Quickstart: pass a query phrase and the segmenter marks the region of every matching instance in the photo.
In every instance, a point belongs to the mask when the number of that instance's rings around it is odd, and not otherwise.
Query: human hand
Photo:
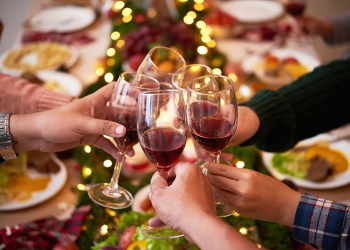
[[[175,178],[171,185],[157,172],[152,177],[149,196],[153,206],[157,213],[158,218],[164,222],[167,225],[177,230],[185,233],[191,231],[190,227],[191,223],[194,226],[198,224],[192,219],[195,218],[210,215],[215,216],[215,208],[211,190],[211,186],[208,180],[202,173],[199,167],[191,163],[179,162],[173,169],[173,175],[175,176],[170,175],[169,178]]]
[[[333,35],[333,28],[331,22],[328,20],[323,19],[319,19],[310,15],[304,15],[298,19],[299,24],[302,30],[306,33],[310,35],[319,35],[323,37],[325,39],[332,39]]]
[[[288,187],[288,186],[272,177],[247,169],[241,169],[226,165],[210,163],[206,165],[208,176],[213,186],[213,193],[215,198],[229,205],[240,214],[258,219],[275,222],[289,226],[293,226],[294,217],[301,194]]]
[[[46,152],[55,152],[65,150],[80,145],[87,144],[91,144],[104,150],[115,157],[117,157],[118,152],[115,146],[107,139],[103,135],[114,137],[122,137],[125,133],[125,127],[117,123],[107,120],[107,105],[113,90],[114,84],[109,84],[94,93],[81,99],[79,99],[58,108],[42,112],[24,115],[11,115],[10,120],[10,131],[14,141],[16,142],[15,147],[16,152],[35,150]],[[132,156],[134,151],[130,150],[127,153]]]

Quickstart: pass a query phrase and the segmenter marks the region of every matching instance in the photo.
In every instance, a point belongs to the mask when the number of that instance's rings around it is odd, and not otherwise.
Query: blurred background
[[[26,13],[31,12],[27,10],[32,4],[33,0],[0,0],[0,18],[4,25],[4,29],[0,44],[0,53],[11,48],[18,37],[20,28],[26,18]],[[327,17],[343,13],[350,10],[350,0],[309,0],[306,12],[307,13],[320,17]],[[330,61],[339,57],[350,47],[348,44],[338,45],[332,47],[328,46],[319,38],[315,37],[313,40],[316,49],[323,63]]]

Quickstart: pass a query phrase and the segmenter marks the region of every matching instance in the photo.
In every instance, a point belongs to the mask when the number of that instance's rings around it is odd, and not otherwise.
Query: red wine
[[[142,140],[140,144],[146,155],[151,162],[156,166],[158,170],[164,171],[168,171],[172,166],[179,158],[185,146],[186,142],[186,135],[182,134],[178,131],[171,128],[159,127],[161,128],[152,129],[145,132],[142,136]]]
[[[191,133],[196,142],[197,142],[206,150],[210,153],[218,154],[222,149],[224,149],[230,140],[233,134],[233,124],[227,120],[221,117],[203,117],[203,118],[192,121]]]
[[[304,11],[305,5],[304,3],[294,2],[290,2],[292,3],[287,3],[285,7],[287,12],[293,16],[297,17],[302,15],[303,11]]]
[[[137,118],[136,114],[128,113],[123,113],[116,115],[113,119],[113,121],[115,121],[125,126],[126,127],[126,131],[125,136],[119,138],[115,138],[116,144],[117,142],[118,147],[123,149],[127,147],[131,147],[138,143],[137,126]]]

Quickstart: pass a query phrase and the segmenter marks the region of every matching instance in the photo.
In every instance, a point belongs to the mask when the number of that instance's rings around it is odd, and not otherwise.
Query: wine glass
[[[159,89],[159,82],[153,78],[140,74],[128,72],[122,72],[115,84],[115,86],[110,100],[108,113],[109,119],[125,126],[126,128],[126,132],[125,136],[118,138],[109,138],[118,148],[118,154],[115,165],[113,174],[110,183],[99,183],[91,186],[88,191],[90,198],[96,203],[102,206],[117,209],[128,208],[133,202],[133,196],[129,191],[119,186],[118,183],[120,172],[125,159],[125,151],[138,143],[137,128],[137,112],[138,94],[141,92],[146,90]]]
[[[286,12],[292,16],[297,20],[301,18],[306,8],[307,0],[283,0],[284,7]],[[297,33],[298,42],[303,45],[307,44],[309,42],[306,37],[304,33],[301,29],[302,28],[297,28],[296,34]]]
[[[152,48],[146,56],[138,68],[137,73],[142,74],[153,77],[159,81],[161,89],[166,89],[173,88],[172,82],[173,78],[177,77],[183,74],[184,68],[186,64],[184,58],[176,51],[170,48],[161,46],[157,46]]]
[[[213,163],[220,163],[220,153],[227,145],[236,131],[238,118],[236,97],[232,80],[228,77],[220,75],[215,75],[211,76],[204,76],[196,78],[192,81],[188,87],[188,95],[187,99],[188,105],[188,127],[194,140],[204,149],[210,154]],[[229,216],[231,213],[225,204],[218,201],[216,205],[217,215],[223,217]]]
[[[198,77],[205,76],[209,76],[213,75],[212,69],[206,65],[202,64],[191,64],[187,65],[183,68],[181,68],[179,73],[174,75],[172,81],[172,82],[175,87],[184,91],[184,95],[185,103],[187,102],[187,92],[188,86],[192,80],[193,80]]]
[[[167,179],[169,170],[173,167],[181,155],[186,144],[187,137],[186,136],[187,131],[186,120],[186,113],[180,111],[180,107],[184,106],[183,94],[181,90],[173,89],[153,91],[147,91],[140,94],[139,101],[137,131],[139,139],[140,145],[149,160],[153,163],[160,175]],[[147,237],[160,239],[171,238],[176,238],[184,235],[166,226],[154,228],[149,226],[142,229],[142,233]]]

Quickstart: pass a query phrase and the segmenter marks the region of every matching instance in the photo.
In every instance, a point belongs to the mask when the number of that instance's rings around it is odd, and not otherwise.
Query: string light
[[[248,229],[244,227],[243,227],[239,229],[239,232],[244,235],[247,235],[248,231]]]
[[[96,76],[102,76],[104,73],[104,69],[105,68],[100,67],[96,68],[95,72]]]
[[[104,80],[109,83],[113,81],[114,79],[114,78],[113,74],[109,72],[110,73],[106,73],[104,76]]]
[[[78,190],[82,191],[86,191],[87,190],[87,186],[83,184],[78,184],[77,187]]]
[[[86,153],[90,153],[91,151],[91,147],[88,145],[87,144],[84,148],[84,150]]]
[[[111,39],[115,41],[119,39],[121,36],[121,34],[119,32],[115,31],[113,33],[112,31],[111,38]]]
[[[119,49],[120,48],[124,47],[125,43],[125,41],[121,39],[122,40],[118,40],[116,43],[116,45]]]
[[[92,169],[90,167],[86,166],[84,166],[82,170],[82,173],[85,178],[89,177],[92,173]]]
[[[208,48],[202,45],[197,48],[197,52],[202,55],[204,55],[208,53]]]
[[[102,235],[106,235],[108,232],[108,226],[105,224],[101,226],[100,230],[100,234]]]
[[[237,161],[236,163],[236,167],[239,168],[244,168],[245,164],[245,162],[241,161]]]
[[[111,57],[115,55],[116,53],[115,49],[114,48],[110,48],[106,50],[108,51],[106,53],[108,57]]]
[[[214,68],[213,70],[213,74],[217,75],[221,75],[222,73],[221,69],[217,68]]]
[[[103,162],[104,167],[108,168],[112,166],[112,161],[108,159]]]
[[[125,4],[123,1],[116,1],[113,6],[113,10],[116,11],[118,11],[124,8]]]

